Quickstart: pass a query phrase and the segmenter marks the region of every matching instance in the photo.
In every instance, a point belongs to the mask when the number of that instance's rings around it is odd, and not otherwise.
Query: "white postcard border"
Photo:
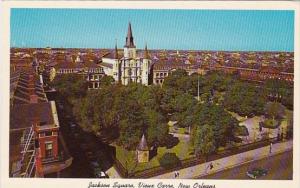
[[[1,81],[0,98],[0,109],[1,115],[0,120],[1,166],[1,180],[0,182],[3,188],[16,188],[20,187],[24,188],[39,187],[47,188],[60,187],[85,188],[88,187],[90,180],[94,183],[101,182],[110,182],[112,186],[113,182],[126,183],[132,183],[136,186],[138,182],[148,183],[157,185],[160,181],[166,184],[172,184],[176,188],[180,183],[189,184],[193,187],[194,183],[202,183],[213,185],[217,188],[230,188],[241,187],[245,188],[262,187],[262,188],[272,186],[272,188],[279,188],[283,187],[296,188],[300,188],[299,173],[300,165],[299,160],[300,142],[299,144],[300,129],[298,125],[300,124],[300,100],[299,96],[300,86],[300,76],[299,72],[300,68],[299,61],[300,56],[299,52],[300,38],[299,25],[300,21],[299,17],[300,3],[295,1],[267,1],[263,2],[253,1],[242,2],[238,1],[184,1],[121,1],[50,1],[6,1],[1,3],[1,22],[3,27],[1,29],[2,35],[1,46],[0,77]],[[295,16],[294,51],[295,55],[294,64],[295,68],[294,79],[294,116],[293,161],[293,180],[261,180],[257,181],[249,180],[190,180],[168,179],[164,180],[142,179],[110,179],[106,180],[100,179],[44,179],[34,178],[30,179],[12,178],[8,178],[8,164],[9,154],[8,150],[9,142],[9,63],[10,38],[10,8],[90,8],[141,9],[228,9],[235,9],[250,10],[254,9],[267,10],[295,10]]]

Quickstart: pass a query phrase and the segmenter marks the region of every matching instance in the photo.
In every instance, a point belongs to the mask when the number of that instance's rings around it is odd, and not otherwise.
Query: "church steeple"
[[[144,51],[144,55],[143,58],[146,59],[150,59],[149,53],[147,48],[147,44],[146,43]]]
[[[117,43],[117,39],[116,41],[114,53],[114,58],[117,59],[118,59],[118,52]]]
[[[133,36],[132,34],[131,23],[129,22],[127,35],[126,39],[126,43],[124,47],[131,48],[135,48]]]

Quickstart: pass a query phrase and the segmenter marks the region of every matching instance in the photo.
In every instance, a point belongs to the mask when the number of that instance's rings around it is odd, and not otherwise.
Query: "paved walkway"
[[[108,169],[105,173],[110,177],[108,178],[122,178],[117,171],[113,165],[112,167]]]
[[[267,146],[253,150],[234,155],[205,163],[190,167],[179,170],[179,177],[177,178],[185,179],[189,179],[197,177],[201,177],[206,175],[215,173],[220,171],[238,166],[242,164],[261,159],[280,153],[282,153],[286,151],[293,149],[292,148],[293,141],[292,140],[284,142],[278,143],[272,145],[272,150],[270,154],[270,146]],[[160,179],[166,179],[175,178],[175,173],[173,172],[169,172],[171,173],[168,173],[153,177],[151,178]],[[213,168],[210,167],[211,163],[213,167]]]

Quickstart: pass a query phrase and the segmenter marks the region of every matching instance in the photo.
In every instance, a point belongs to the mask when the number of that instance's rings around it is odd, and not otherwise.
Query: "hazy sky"
[[[294,51],[294,11],[261,10],[161,10],[87,9],[12,9],[11,14],[11,46],[16,47],[66,47],[89,48],[114,48],[116,38],[119,49],[124,46],[129,21],[131,20],[134,39],[137,48],[143,48],[146,42],[149,49],[182,49],[209,50],[282,51]]]

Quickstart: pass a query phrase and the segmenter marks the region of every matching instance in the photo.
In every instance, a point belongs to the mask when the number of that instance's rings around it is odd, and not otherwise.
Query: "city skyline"
[[[289,11],[267,10],[262,11],[258,10],[149,10],[95,9],[12,9],[11,14],[11,47],[30,47],[34,48],[43,47],[82,48],[113,48],[117,38],[118,47],[122,48],[125,43],[125,38],[128,22],[132,22],[133,33],[136,45],[138,49],[143,49],[146,42],[149,49],[203,50],[238,51],[286,51],[290,52],[294,51],[294,11]]]

